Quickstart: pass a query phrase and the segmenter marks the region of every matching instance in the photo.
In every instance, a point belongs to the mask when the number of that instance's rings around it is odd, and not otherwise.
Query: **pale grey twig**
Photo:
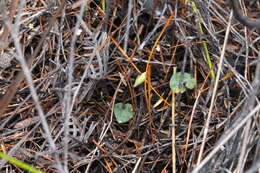
[[[26,78],[27,81],[31,91],[33,99],[34,99],[36,106],[37,109],[41,118],[42,122],[47,134],[47,138],[52,148],[55,149],[55,145],[52,140],[51,137],[47,123],[46,119],[45,119],[43,111],[39,103],[39,98],[38,98],[36,90],[35,90],[31,74],[29,67],[28,67],[23,54],[22,51],[21,46],[19,42],[18,31],[19,25],[15,24],[17,25],[14,27],[7,21],[5,21],[5,23],[9,28],[11,31],[11,37],[13,38],[15,47],[16,47],[17,54],[15,54],[16,58],[20,61],[21,65],[22,68],[25,74]],[[25,0],[21,1],[22,6],[23,6],[25,1],[23,1]]]
[[[144,47],[155,33],[159,27],[161,27],[163,24],[162,20],[164,16],[163,16],[165,13],[167,8],[166,4],[163,9],[159,19],[152,31],[150,32],[149,33],[143,41],[138,48],[138,51],[142,50]]]
[[[212,158],[223,146],[241,127],[243,127],[246,122],[260,110],[260,104],[258,104],[246,117],[238,122],[233,124],[233,125],[229,130],[225,132],[226,135],[224,139],[220,141],[206,157],[201,161],[199,165],[198,164],[192,172],[192,173],[196,173]]]
[[[204,149],[204,147],[206,142],[206,138],[208,133],[209,127],[210,122],[213,109],[217,92],[217,90],[219,82],[220,76],[223,66],[225,51],[227,43],[230,30],[231,25],[231,21],[233,13],[234,12],[231,12],[229,20],[229,22],[225,36],[225,38],[221,54],[218,66],[218,69],[214,85],[213,94],[211,100],[211,102],[209,110],[208,115],[204,129],[203,139],[202,142],[198,158],[197,163],[198,164],[200,164],[201,158],[202,160],[202,156]]]
[[[21,46],[19,40],[19,35],[18,37],[19,31],[19,23],[21,16],[22,11],[26,1],[25,0],[21,0],[20,3],[18,10],[17,18],[16,18],[14,26],[7,20],[5,20],[5,23],[6,25],[10,30],[11,37],[13,38],[17,54],[15,55],[21,64],[21,66],[24,72],[25,76],[26,79],[30,89],[31,94],[36,106],[36,108],[39,114],[40,119],[44,129],[47,140],[51,147],[54,152],[56,149],[55,143],[52,138],[51,135],[44,113],[40,104],[40,101],[33,83],[33,78],[32,80],[31,72],[27,64],[23,54]],[[59,160],[56,157],[58,164],[58,168],[62,173],[62,168]]]
[[[260,28],[260,19],[254,21],[249,19],[247,16],[243,16],[243,15],[240,11],[239,5],[238,4],[238,0],[230,0],[230,5],[234,12],[234,16],[239,22],[248,27],[252,29],[253,28]]]
[[[249,169],[244,173],[255,173],[259,171],[260,167],[260,159],[258,159],[258,161]]]
[[[137,173],[138,172],[138,168],[142,159],[142,157],[139,157],[132,172],[133,173]]]
[[[65,132],[64,141],[64,168],[66,172],[69,172],[68,167],[68,143],[69,123],[70,118],[71,120],[71,115],[74,105],[74,100],[72,100],[72,88],[74,65],[75,49],[75,45],[76,39],[78,35],[77,33],[79,29],[80,25],[80,20],[77,20],[74,32],[72,36],[71,44],[69,56],[68,71],[68,81],[67,88],[64,98],[64,102],[65,104],[64,109],[65,107],[64,114],[65,121],[64,126],[64,134]],[[85,0],[81,5],[79,15],[80,19],[83,16],[84,10],[87,3]]]
[[[126,20],[127,24],[126,22],[126,30],[124,42],[124,50],[127,54],[128,41],[129,37],[129,32],[131,27],[130,24],[131,16],[132,6],[133,8],[132,2],[133,4],[132,0],[129,0],[128,5],[127,22]]]

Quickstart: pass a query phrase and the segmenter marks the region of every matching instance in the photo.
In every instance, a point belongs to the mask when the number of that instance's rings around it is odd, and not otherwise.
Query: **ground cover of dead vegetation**
[[[88,0],[51,1],[35,0],[0,1],[0,95],[0,151],[16,158],[44,172],[135,172],[257,172],[260,168],[260,99],[260,36],[259,27],[246,27],[246,20],[236,20],[237,12],[233,12],[228,1],[212,0],[178,0],[172,1],[146,0]],[[195,80],[195,88],[174,94],[168,84],[175,68],[177,72],[190,74]],[[259,17],[260,2],[256,0],[237,1],[240,8],[240,13],[254,21]],[[118,123],[114,115],[114,107],[116,103],[131,104],[133,108],[133,118],[126,123]],[[0,159],[0,172],[24,172],[21,168]],[[146,71],[145,81],[138,86],[133,87],[137,76]],[[173,94],[175,99],[172,103]]]

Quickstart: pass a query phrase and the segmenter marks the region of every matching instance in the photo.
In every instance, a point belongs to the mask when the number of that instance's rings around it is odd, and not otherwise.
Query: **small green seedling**
[[[181,72],[176,72],[178,73],[173,74],[170,80],[170,87],[173,92],[177,94],[177,93],[181,93],[185,92],[187,88],[189,89],[193,89],[195,84],[195,80],[189,73],[185,73],[183,74],[183,78],[181,81]]]
[[[176,141],[176,133],[175,128],[176,122],[175,124],[176,111],[175,94],[181,93],[185,92],[187,88],[189,89],[193,89],[195,85],[195,79],[188,73],[186,73],[176,72],[176,68],[174,68],[174,73],[171,78],[170,81],[170,87],[173,93],[172,96],[172,172],[176,172],[176,145],[175,147]]]
[[[146,78],[146,72],[142,73],[139,75],[137,77],[134,84],[134,87],[136,87],[141,84],[144,83],[144,82]]]
[[[126,123],[130,121],[133,117],[133,110],[132,105],[127,103],[128,104],[118,103],[114,105],[114,114],[118,123]]]
[[[102,9],[104,12],[106,9],[106,1],[104,0],[101,1]]]
[[[0,153],[0,158],[1,158],[9,162],[10,163],[15,165],[23,169],[32,173],[43,173],[43,172],[33,167],[26,163],[16,159],[15,158],[5,154],[1,152]]]

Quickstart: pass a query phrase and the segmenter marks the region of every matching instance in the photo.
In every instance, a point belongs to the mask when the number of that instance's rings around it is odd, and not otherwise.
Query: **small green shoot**
[[[143,73],[139,74],[141,75],[138,75],[136,79],[133,87],[136,87],[141,84],[144,83],[144,82],[146,78],[146,72]]]
[[[215,79],[215,74],[213,69],[213,65],[211,61],[211,60],[207,46],[207,44],[205,40],[202,41],[202,47],[203,45],[204,52],[206,59],[208,65],[210,69],[210,72],[212,80],[213,82]],[[196,6],[195,2],[193,1],[192,0],[191,4],[193,8],[193,10],[198,17],[199,27],[201,36],[202,35],[204,35],[202,24],[202,17],[199,11]]]
[[[121,124],[122,123],[126,123],[130,121],[133,117],[133,110],[132,105],[127,103],[128,104],[118,103],[114,105],[114,114],[117,121],[117,122]]]
[[[102,9],[104,12],[106,9],[106,1],[104,0],[101,1]]]
[[[182,93],[186,91],[186,89],[193,89],[195,84],[195,80],[189,73],[185,73],[183,74],[183,78],[181,81],[181,72],[176,72],[178,73],[173,74],[170,80],[170,87],[173,93]]]
[[[34,173],[42,173],[42,171],[38,170],[37,169],[32,167],[28,164],[19,160],[18,160],[13,157],[7,155],[1,152],[0,153],[0,158],[1,158],[11,163],[12,164],[13,164],[29,172]]]
[[[195,85],[195,79],[188,73],[186,73],[176,72],[176,67],[172,70],[174,70],[174,72],[170,80],[170,82],[169,84],[172,91],[172,113],[172,172],[175,173],[176,173],[176,138],[175,123],[176,111],[175,94],[182,93],[186,91],[186,89],[193,89]]]

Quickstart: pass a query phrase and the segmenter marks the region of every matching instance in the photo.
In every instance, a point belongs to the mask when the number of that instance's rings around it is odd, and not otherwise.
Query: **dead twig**
[[[233,10],[234,13],[234,17],[242,24],[250,28],[260,28],[260,19],[253,21],[250,19],[249,18],[249,17],[243,15],[240,10],[238,3],[238,1],[236,0],[230,0],[230,5]]]
[[[21,82],[24,80],[25,76],[23,71],[20,71],[17,75],[16,77],[9,86],[5,94],[0,100],[0,106],[1,108],[0,113],[0,117],[4,112],[6,107],[7,107],[14,96]],[[53,26],[53,25],[57,18],[61,13],[64,8],[65,2],[63,1],[56,14],[50,20],[49,25],[45,32],[43,34],[40,41],[35,50],[33,54],[30,56],[27,55],[26,57],[28,57],[27,61],[27,65],[30,67],[33,61],[40,51],[45,40],[50,32],[49,32]]]

